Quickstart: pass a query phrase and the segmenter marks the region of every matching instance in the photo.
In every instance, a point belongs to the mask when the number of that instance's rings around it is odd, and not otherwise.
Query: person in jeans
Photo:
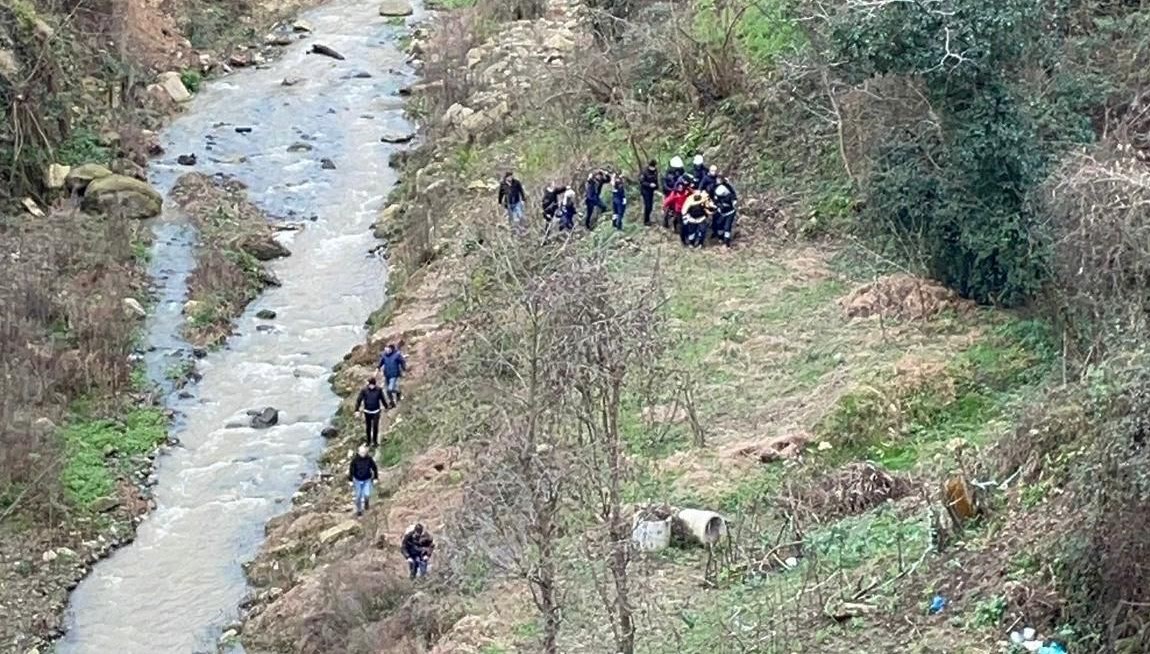
[[[380,360],[379,367],[384,376],[387,401],[393,408],[401,400],[400,379],[406,369],[406,361],[399,349],[391,344],[387,344]]]
[[[360,392],[357,398],[355,408],[356,413],[362,413],[365,420],[365,441],[368,446],[375,447],[379,445],[378,435],[381,413],[384,408],[389,408],[387,398],[383,390],[377,386],[376,378],[368,378],[366,385]]]
[[[625,211],[626,209],[626,185],[625,180],[622,174],[615,174],[612,180],[612,197],[613,225],[616,230],[622,230]]]
[[[429,562],[434,546],[434,542],[431,536],[424,528],[422,524],[417,523],[407,529],[402,539],[401,548],[404,556],[408,563],[411,579],[426,576]]]
[[[353,484],[356,516],[361,516],[365,510],[369,509],[370,496],[373,484],[378,478],[378,469],[376,463],[369,453],[368,445],[361,445],[349,465],[349,481]]]
[[[498,191],[498,200],[507,212],[510,224],[513,229],[517,229],[521,227],[525,209],[525,191],[521,183],[515,176],[513,172],[507,171],[504,176]]]

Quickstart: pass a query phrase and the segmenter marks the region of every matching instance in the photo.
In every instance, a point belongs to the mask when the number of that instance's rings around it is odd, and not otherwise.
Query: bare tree
[[[556,653],[561,621],[561,595],[556,560],[564,515],[564,498],[571,468],[562,411],[567,365],[561,358],[561,340],[566,335],[554,306],[573,290],[565,284],[565,273],[575,256],[569,243],[539,244],[515,238],[502,238],[487,249],[485,265],[493,272],[495,300],[483,303],[473,321],[485,325],[477,331],[479,364],[489,369],[484,376],[490,380],[478,399],[489,409],[484,421],[491,435],[478,466],[481,474],[468,486],[464,517],[473,550],[502,572],[526,581],[543,623],[543,651]]]
[[[576,435],[579,493],[584,505],[593,507],[594,515],[602,529],[588,541],[588,552],[606,564],[612,583],[610,588],[599,588],[611,623],[617,653],[632,654],[635,648],[635,619],[628,568],[631,562],[631,521],[624,508],[623,492],[632,472],[620,423],[624,397],[628,390],[642,388],[641,377],[653,368],[660,351],[657,309],[659,297],[655,276],[649,285],[622,285],[613,282],[602,252],[593,253],[569,274],[567,283],[580,290],[558,309],[568,330],[561,359],[570,365],[568,376],[573,394],[570,410],[578,428]]]

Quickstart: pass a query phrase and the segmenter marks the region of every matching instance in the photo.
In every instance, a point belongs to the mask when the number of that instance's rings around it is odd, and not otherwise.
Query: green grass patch
[[[728,37],[728,32],[735,37],[753,66],[761,68],[772,67],[784,57],[801,51],[806,45],[806,40],[798,24],[787,10],[787,4],[782,0],[763,0],[745,5],[741,4],[729,5],[711,0],[697,0],[694,27],[695,35],[705,43],[714,47],[720,47]]]
[[[103,163],[109,161],[111,157],[111,150],[100,143],[100,138],[94,130],[84,127],[79,127],[72,130],[66,139],[59,145],[56,155],[59,161],[65,165],[76,166],[88,163]]]
[[[883,379],[845,394],[815,429],[821,437],[844,446],[837,457],[872,459],[895,471],[912,468],[921,457],[921,448],[957,437],[980,443],[1004,425],[1012,407],[1048,375],[1056,354],[1048,325],[1039,321],[1013,320],[998,326],[982,340],[954,356],[942,374],[934,375],[915,388],[901,388]]]
[[[61,435],[64,442],[64,466],[61,476],[67,498],[73,505],[82,509],[90,508],[98,499],[110,496],[114,493],[116,479],[136,465],[131,459],[146,455],[166,438],[168,423],[163,411],[154,407],[138,407],[115,419],[92,414],[87,407],[77,406]]]

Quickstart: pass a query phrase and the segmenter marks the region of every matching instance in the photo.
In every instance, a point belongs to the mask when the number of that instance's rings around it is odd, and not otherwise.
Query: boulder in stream
[[[379,15],[386,17],[403,17],[412,15],[413,8],[409,0],[383,0],[379,7]]]
[[[85,189],[82,206],[88,212],[105,214],[114,212],[130,219],[144,219],[159,215],[162,209],[163,198],[158,192],[145,182],[121,175],[112,174],[92,180]]]
[[[330,57],[339,60],[346,60],[343,55],[331,48],[322,44],[314,44],[309,52]]]
[[[393,144],[402,144],[407,143],[413,140],[415,136],[415,132],[408,130],[394,130],[384,133],[380,138],[381,142]]]
[[[264,320],[273,320],[277,317],[277,313],[273,310],[269,309],[262,309],[256,313],[256,318]]]
[[[177,164],[184,166],[195,166],[197,163],[197,156],[193,153],[191,154],[182,154],[177,157]]]
[[[239,244],[240,249],[260,261],[267,261],[288,256],[292,253],[282,244],[277,241],[271,233],[252,234]]]
[[[320,164],[321,162],[321,168],[325,170],[335,170],[337,167],[334,161],[329,158],[322,158]]]
[[[273,426],[277,424],[279,419],[279,411],[273,407],[268,407],[257,411],[248,411],[251,416],[250,424],[252,428],[259,429],[265,429]]]

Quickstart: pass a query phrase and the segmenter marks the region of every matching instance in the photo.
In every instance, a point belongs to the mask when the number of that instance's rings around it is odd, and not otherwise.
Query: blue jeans
[[[512,228],[517,228],[521,226],[525,211],[523,201],[507,206],[509,222]]]
[[[366,508],[373,486],[373,479],[365,480],[353,480],[355,499],[355,507],[357,513],[361,513]]]
[[[606,211],[606,206],[599,200],[594,200],[588,199],[586,203],[585,227],[589,230],[593,230],[595,225],[594,219],[595,217],[595,210]]]
[[[387,392],[390,393],[398,392],[400,390],[399,385],[400,377],[387,377],[385,380],[385,387]]]
[[[428,564],[427,558],[418,558],[408,559],[409,563],[409,569],[412,580],[418,577],[423,577],[427,576]]]
[[[623,230],[623,220],[626,207],[626,200],[613,200],[613,225],[616,230]]]

